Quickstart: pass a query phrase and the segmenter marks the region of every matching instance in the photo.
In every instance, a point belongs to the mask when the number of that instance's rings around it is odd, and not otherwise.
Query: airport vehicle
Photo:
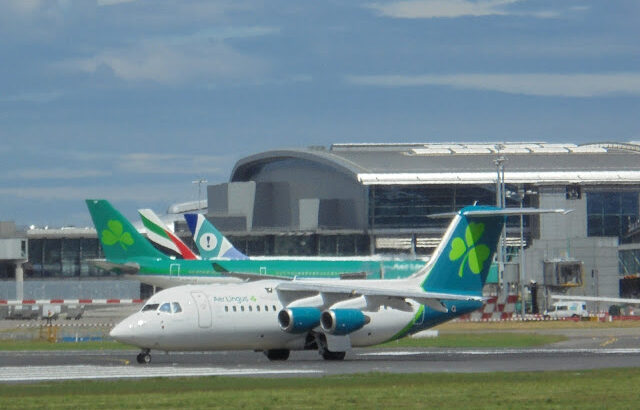
[[[239,260],[219,259],[214,261],[199,259],[194,260],[178,259],[166,255],[158,250],[134,228],[132,224],[106,200],[88,199],[86,203],[97,231],[106,259],[90,260],[95,266],[125,275],[130,275],[141,282],[164,288],[184,284],[221,283],[236,282],[255,279],[304,277],[309,278],[339,278],[350,279],[354,276],[366,278],[388,278],[407,277],[425,265],[426,261],[421,259],[397,260],[382,260],[374,258],[299,260],[295,258],[272,260]]]
[[[586,301],[582,300],[578,300],[576,301],[561,301],[553,303],[543,314],[543,317],[560,319],[565,318],[570,318],[587,317],[589,314],[586,305]]]
[[[184,259],[191,260],[200,259],[199,255],[194,254],[188,246],[164,224],[156,214],[150,209],[142,209],[138,211],[144,226],[147,230],[147,238],[161,247],[168,250]]]
[[[240,284],[181,286],[159,292],[150,298],[141,310],[125,319],[114,327],[110,334],[116,340],[142,348],[137,358],[139,364],[151,361],[150,350],[234,350],[249,349],[263,351],[270,360],[286,360],[291,350],[317,349],[325,360],[341,360],[352,346],[369,346],[400,338],[468,313],[482,306],[482,290],[507,216],[525,213],[563,212],[525,209],[503,209],[485,206],[469,206],[457,212],[429,263],[411,277],[394,280],[264,280]]]

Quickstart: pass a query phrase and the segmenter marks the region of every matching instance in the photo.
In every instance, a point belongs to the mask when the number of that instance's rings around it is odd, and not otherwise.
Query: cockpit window
[[[177,313],[182,312],[182,309],[179,303],[177,302],[172,302],[173,309],[173,313]]]
[[[154,311],[158,308],[159,304],[146,304],[142,309],[143,313],[145,311]]]
[[[159,309],[160,312],[171,313],[171,304],[169,303],[165,303],[161,305]]]

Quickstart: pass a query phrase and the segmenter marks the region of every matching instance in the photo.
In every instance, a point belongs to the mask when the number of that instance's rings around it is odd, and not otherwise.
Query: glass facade
[[[230,235],[228,238],[238,250],[249,256],[332,256],[336,255],[343,256],[370,255],[369,236],[364,234],[337,234],[287,235],[268,235],[252,237]]]
[[[620,250],[618,254],[619,256],[619,273],[622,275],[633,275],[640,274],[640,249],[632,249],[630,250]]]
[[[588,236],[611,236],[622,237],[628,232],[629,226],[638,221],[638,191],[634,192],[591,192],[587,193],[587,230]]]
[[[104,258],[97,238],[33,238],[28,240],[29,254],[29,264],[25,266],[25,278],[61,278],[114,276],[116,275],[86,263],[86,259]]]
[[[451,212],[476,203],[480,205],[495,205],[496,201],[495,185],[480,186],[476,185],[436,186],[415,185],[399,186],[382,186],[370,186],[369,195],[369,219],[371,228],[424,228],[437,227],[444,228],[448,225],[449,221],[445,219],[435,219],[426,217],[433,214]],[[520,205],[517,200],[507,198],[507,207],[516,207]],[[516,192],[517,188],[507,186],[507,190]],[[525,226],[528,226],[528,218],[525,218]],[[508,225],[516,223],[510,219]],[[528,202],[525,198],[525,207]]]

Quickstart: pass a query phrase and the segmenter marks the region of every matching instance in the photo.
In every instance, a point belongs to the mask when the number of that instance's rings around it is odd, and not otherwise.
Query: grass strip
[[[424,373],[420,374],[374,374],[324,377],[320,378],[243,378],[221,377],[185,378],[162,378],[142,380],[102,381],[82,381],[0,385],[0,397],[4,409],[60,408],[135,409],[158,408],[240,408],[255,409],[290,408],[455,408],[459,407],[474,408],[637,408],[637,382],[640,378],[640,368],[582,371],[461,374]]]

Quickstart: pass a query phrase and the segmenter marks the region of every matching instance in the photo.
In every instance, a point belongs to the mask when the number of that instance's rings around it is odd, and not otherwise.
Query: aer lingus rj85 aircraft
[[[560,210],[503,209],[484,206],[472,206],[461,209],[455,216],[429,263],[409,278],[394,280],[267,280],[225,285],[187,285],[164,290],[151,297],[141,311],[130,316],[114,327],[110,334],[116,340],[143,348],[137,359],[140,364],[151,361],[150,350],[235,350],[248,349],[262,351],[272,360],[286,360],[291,350],[317,349],[326,360],[341,360],[351,347],[374,345],[403,337],[476,310],[483,304],[482,290],[507,215],[564,211]]]
[[[252,279],[277,278],[339,278],[343,275],[362,274],[368,278],[389,278],[406,277],[425,265],[425,261],[420,259],[400,260],[376,260],[371,258],[298,260],[294,258],[259,260],[232,260],[225,258],[213,260],[191,259],[177,259],[168,256],[158,250],[134,228],[132,224],[106,200],[98,200],[88,199],[86,203],[97,231],[106,259],[102,260],[90,260],[96,266],[125,275],[135,275],[134,278],[144,283],[165,288],[182,284],[191,284],[239,282]],[[162,231],[158,229],[153,231],[161,235]]]

